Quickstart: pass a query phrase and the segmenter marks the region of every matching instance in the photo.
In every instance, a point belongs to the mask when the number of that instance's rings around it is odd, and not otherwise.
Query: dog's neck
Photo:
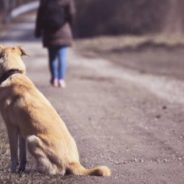
[[[0,84],[3,82],[12,75],[18,73],[23,73],[21,70],[17,69],[11,69],[5,72],[5,73],[0,76]]]

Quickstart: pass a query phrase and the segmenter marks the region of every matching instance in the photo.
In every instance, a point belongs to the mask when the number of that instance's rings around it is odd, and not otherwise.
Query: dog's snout
[[[0,62],[1,64],[4,60],[3,61],[4,55],[4,53],[0,53]]]
[[[3,53],[1,51],[0,53],[0,58],[4,57],[3,56]]]
[[[3,52],[1,52],[0,55],[0,63],[2,63],[3,62],[5,57],[5,53]]]
[[[0,64],[2,64],[4,62],[3,58],[0,58]]]

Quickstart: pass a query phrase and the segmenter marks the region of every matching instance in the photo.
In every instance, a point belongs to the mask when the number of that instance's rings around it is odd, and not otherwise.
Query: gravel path
[[[105,178],[98,177],[60,176],[49,176],[41,175],[35,172],[32,167],[33,163],[32,159],[29,160],[27,173],[20,176],[9,173],[8,169],[9,165],[9,154],[7,136],[1,119],[0,121],[0,136],[1,140],[0,149],[0,183],[35,183],[33,184],[50,183],[101,184],[184,184],[184,123],[184,101],[183,94],[184,86],[182,81],[175,79],[148,74],[144,74],[131,70],[125,69],[124,67],[99,58],[86,58],[81,56],[73,50],[70,51],[69,63],[67,77],[67,88],[63,90],[50,87],[49,82],[49,76],[47,66],[47,56],[45,50],[43,50],[39,41],[34,40],[32,35],[34,18],[29,15],[22,18],[21,22],[18,20],[13,24],[0,40],[6,44],[21,45],[26,49],[30,56],[24,58],[27,68],[28,74],[38,87],[47,97],[57,110],[66,123],[67,126],[76,140],[80,151],[81,161],[86,167],[91,167],[97,165],[108,165],[112,170],[112,176]]]

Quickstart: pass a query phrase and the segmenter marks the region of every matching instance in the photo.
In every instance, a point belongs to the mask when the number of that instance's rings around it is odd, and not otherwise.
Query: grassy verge
[[[184,35],[177,35],[171,34],[173,35],[167,34],[159,34],[157,35],[136,36],[104,36],[95,38],[78,40],[76,41],[77,47],[78,50],[82,52],[83,51],[89,53],[97,54],[98,53],[102,53],[107,51],[130,50],[142,49],[150,47],[159,48],[161,47],[166,48],[174,48],[183,47],[184,45]]]
[[[117,65],[127,68],[135,70],[143,74],[147,73],[157,75],[162,75],[183,80],[184,80],[184,71],[183,73],[184,64],[183,60],[184,56],[184,35],[169,35],[163,34],[161,35],[132,36],[105,37],[101,37],[89,39],[77,40],[76,43],[76,48],[78,52],[86,57],[100,57],[105,59]]]

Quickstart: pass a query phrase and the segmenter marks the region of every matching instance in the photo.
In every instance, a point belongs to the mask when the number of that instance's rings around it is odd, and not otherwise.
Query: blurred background
[[[182,58],[184,57],[183,53],[184,39],[183,33],[184,31],[184,18],[183,14],[184,8],[184,0],[98,0],[76,0],[77,12],[73,31],[75,36],[75,46],[80,53],[88,57],[103,57],[120,65],[146,73],[162,74],[176,77],[180,79],[184,79],[184,75],[183,68],[184,66]],[[5,30],[17,19],[21,19],[22,15],[30,14],[35,18],[38,1],[34,0],[0,0],[0,23],[1,27],[0,31]],[[26,41],[36,41],[33,35],[34,29],[34,19],[32,19],[26,24],[27,34],[20,37]],[[9,40],[12,35],[8,35]],[[8,38],[4,37],[4,41]]]
[[[120,34],[136,34],[136,35],[152,33],[161,32],[174,32],[180,33],[183,31],[183,27],[184,19],[182,15],[183,13],[183,9],[184,1],[180,0],[161,0],[163,1],[155,0],[107,0],[78,0],[77,3],[78,7],[77,28],[78,35],[82,37],[89,36],[93,36],[105,34],[115,35]],[[78,29],[81,28],[81,30]]]
[[[183,147],[184,139],[184,81],[184,0],[76,0],[77,12],[73,31],[75,36],[75,41],[70,53],[69,67],[66,90],[55,90],[47,86],[49,80],[46,49],[42,49],[41,40],[34,38],[34,31],[36,12],[39,2],[35,0],[0,0],[0,44],[9,43],[22,46],[31,57],[25,57],[28,72],[32,79],[53,103],[73,132],[81,151],[82,161],[86,164],[103,163],[107,162],[112,170],[113,176],[107,179],[95,177],[63,178],[54,176],[51,181],[49,177],[40,177],[46,183],[73,183],[106,183],[146,183],[153,184],[157,183],[184,184],[184,151]],[[7,152],[8,145],[5,139],[5,132],[0,123],[0,164],[6,168],[0,170],[0,181],[4,178],[11,178],[12,182],[4,179],[1,183],[28,183],[41,184],[39,175],[22,175],[23,177],[7,174],[9,156]]]
[[[183,10],[184,8],[184,0],[161,0],[163,1],[155,0],[99,0],[76,0],[77,9],[77,13],[75,29],[76,35],[79,37],[87,37],[103,35],[118,35],[127,34],[140,35],[145,34],[165,32],[169,33],[174,32],[178,34],[183,32],[184,22]],[[33,0],[0,0],[0,19],[1,23],[9,20],[9,16],[13,10],[21,5],[31,2],[37,2]]]

